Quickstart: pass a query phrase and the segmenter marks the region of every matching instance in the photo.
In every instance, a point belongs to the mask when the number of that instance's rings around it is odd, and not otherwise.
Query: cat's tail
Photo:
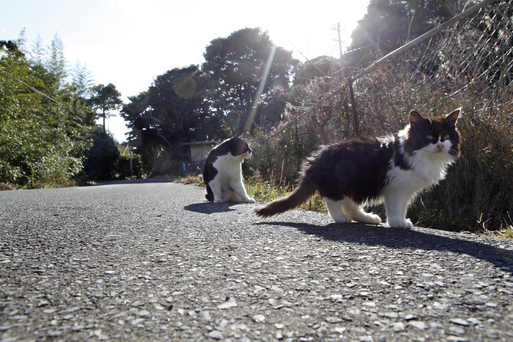
[[[311,196],[315,194],[316,189],[311,183],[303,181],[299,185],[293,192],[286,196],[261,206],[253,208],[253,212],[254,210],[258,216],[265,218],[283,213],[289,210],[295,209],[308,200]]]

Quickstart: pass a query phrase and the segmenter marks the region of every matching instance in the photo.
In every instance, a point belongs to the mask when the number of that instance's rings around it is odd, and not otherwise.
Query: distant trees
[[[306,84],[314,79],[319,77],[332,76],[336,73],[340,73],[340,60],[332,57],[324,56],[320,56],[318,57],[307,61],[299,66],[295,74],[293,86],[303,85]]]
[[[72,86],[75,87],[76,92],[81,98],[88,99],[92,93],[93,83],[92,75],[90,70],[88,70],[86,64],[81,64],[77,62],[71,71],[72,82]]]
[[[92,146],[85,153],[85,158],[83,164],[83,169],[81,173],[82,182],[112,179],[114,178],[114,171],[116,163],[120,156],[120,153],[112,136],[98,128],[95,131],[92,136]]]
[[[341,64],[338,59],[321,56],[301,64],[292,57],[292,52],[273,45],[269,35],[258,28],[244,28],[225,37],[212,40],[204,51],[204,64],[172,69],[156,77],[152,85],[145,91],[129,98],[129,103],[122,106],[121,114],[132,130],[130,144],[141,157],[147,172],[158,169],[166,172],[171,161],[183,162],[188,156],[182,143],[201,140],[220,140],[236,133],[260,131],[263,136],[285,118],[290,124],[289,128],[296,140],[296,151],[301,150],[300,128],[314,122],[315,127],[308,132],[322,137],[319,141],[326,142],[332,138],[324,131],[326,127],[338,127],[349,133],[351,109],[346,100],[339,73]],[[98,133],[95,122],[96,116],[103,117],[103,130],[105,134],[105,120],[111,112],[121,106],[121,95],[113,84],[93,86],[91,76],[84,65],[77,64],[69,73],[66,67],[62,42],[56,35],[50,45],[45,48],[39,35],[29,56],[22,33],[18,42],[1,42],[0,67],[0,181],[35,186],[50,176],[46,170],[61,170],[62,179],[76,175],[82,168],[82,162],[87,159],[86,171],[92,169],[101,146],[107,146],[104,151],[112,150],[109,137]],[[346,57],[348,64],[367,63],[389,52],[433,27],[437,21],[444,21],[461,9],[455,0],[370,0],[367,13],[353,33],[352,48],[362,48]],[[50,160],[62,166],[50,168]],[[320,80],[329,75],[330,79]]]
[[[286,103],[277,99],[279,95],[287,91],[294,69],[299,62],[292,58],[292,53],[280,47],[276,47],[275,54],[271,55],[273,44],[268,34],[257,28],[246,28],[235,32],[226,38],[219,38],[212,41],[204,53],[205,61],[202,65],[202,69],[209,81],[208,97],[212,110],[220,117],[230,129],[230,133],[243,132],[248,119],[253,119],[257,124],[263,118],[274,122],[278,120]],[[248,118],[260,85],[265,80],[262,89],[261,102],[255,118]],[[270,60],[269,72],[264,75],[267,60]],[[254,127],[251,122],[248,127]]]
[[[233,32],[228,38],[219,38],[212,41],[204,53],[205,61],[201,67],[194,65],[183,68],[175,68],[157,77],[150,88],[137,96],[129,97],[130,103],[124,105],[121,114],[133,130],[133,144],[141,155],[145,164],[154,166],[162,164],[162,160],[185,160],[186,153],[181,144],[187,142],[208,139],[223,139],[235,133],[240,133],[244,131],[259,88],[261,86],[261,102],[255,116],[248,125],[249,130],[257,123],[278,121],[286,102],[279,97],[286,92],[298,61],[292,58],[290,52],[278,47],[273,50],[273,45],[267,33],[249,28]],[[264,74],[268,62],[268,74]]]
[[[152,86],[146,91],[136,96],[129,97],[130,102],[124,105],[121,114],[132,130],[132,138],[136,152],[140,154],[145,165],[154,165],[162,156],[162,152],[165,151],[166,157],[180,160],[183,155],[182,142],[206,139],[209,134],[211,138],[222,135],[218,132],[219,128],[218,119],[214,117],[209,109],[205,98],[206,92],[206,79],[198,66],[193,65],[185,68],[177,68],[170,70],[156,78]]]
[[[443,22],[451,18],[455,12],[461,10],[459,2],[454,0],[371,0],[368,6],[367,13],[359,22],[357,27],[352,34],[352,49],[363,48],[349,56],[353,64],[361,62],[365,63],[374,58],[383,56],[396,49],[408,41],[418,37],[432,28],[438,23]]]
[[[90,74],[84,66],[77,65],[72,71],[71,83],[64,55],[64,46],[57,34],[48,47],[44,47],[40,38],[35,40],[32,52],[27,51],[23,30],[17,41],[0,41],[0,182],[21,188],[36,188],[68,184],[80,174],[80,178],[86,180],[99,179],[98,177],[112,178],[112,167],[119,155],[112,137],[100,130],[95,123],[96,113],[88,99],[92,82]],[[113,104],[120,105],[119,94],[113,85],[108,85],[105,97],[98,96],[104,93],[99,91],[96,96],[105,102],[97,101],[98,105],[104,105],[106,114]],[[84,173],[84,162],[86,160],[86,168]]]
[[[91,91],[92,95],[88,102],[96,112],[99,112],[99,117],[103,118],[103,129],[106,133],[106,125],[105,123],[106,117],[110,115],[110,111],[114,110],[119,108],[122,103],[121,94],[114,85],[110,83],[106,86],[102,84],[92,87]]]
[[[50,53],[43,61],[30,61],[15,42],[0,44],[0,107],[0,182],[29,187],[37,187],[65,183],[80,171],[82,156],[89,145],[88,138],[90,126],[81,124],[82,119],[87,116],[88,108],[77,101],[77,95],[64,82],[65,73],[62,67],[61,45],[56,40]],[[23,40],[17,42],[24,44]]]

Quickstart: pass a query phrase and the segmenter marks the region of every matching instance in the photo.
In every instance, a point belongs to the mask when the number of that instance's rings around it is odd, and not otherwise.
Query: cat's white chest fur
[[[256,201],[247,195],[243,182],[241,162],[249,155],[246,154],[234,156],[230,153],[229,154],[218,157],[213,165],[217,172],[216,176],[214,178],[209,184],[212,189],[214,196],[214,203],[221,203],[230,201],[237,202],[241,200],[248,203],[253,203]]]
[[[448,140],[435,144],[431,144],[413,152],[414,153],[406,157],[406,161],[411,165],[410,169],[405,170],[393,164],[393,161],[387,176],[388,182],[387,186],[383,189],[383,193],[387,211],[388,224],[395,227],[408,228],[412,227],[411,221],[405,218],[406,211],[410,202],[411,202],[417,193],[424,189],[436,184],[445,177],[447,167],[454,161],[454,157],[449,153],[452,143]],[[401,138],[403,131],[398,134]],[[401,147],[403,155],[406,155]]]
[[[242,171],[241,164],[245,156],[241,156],[235,157],[229,154],[217,158],[213,165],[218,172],[214,179],[218,181],[227,184],[231,180],[237,180],[242,179]]]

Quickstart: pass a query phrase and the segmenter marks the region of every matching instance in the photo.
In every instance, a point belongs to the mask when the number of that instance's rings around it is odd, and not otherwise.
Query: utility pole
[[[347,78],[351,104],[352,110],[354,128],[354,132],[355,136],[359,136],[359,128],[358,113],[356,108],[356,104],[354,96],[353,83],[352,84],[353,79],[350,71],[350,73],[348,78]],[[341,37],[340,23],[341,22],[337,23],[338,43],[339,41],[340,59],[341,68],[342,84],[345,79],[345,74],[343,57],[343,53]]]
[[[341,70],[342,82],[344,81],[345,77],[344,66],[343,57],[343,53],[341,37],[340,26],[340,22],[337,23],[338,43],[339,41],[340,58]]]
[[[131,176],[131,180],[133,177],[133,164],[132,149],[132,145],[131,147],[130,142],[129,140],[129,145],[130,161],[130,166]]]

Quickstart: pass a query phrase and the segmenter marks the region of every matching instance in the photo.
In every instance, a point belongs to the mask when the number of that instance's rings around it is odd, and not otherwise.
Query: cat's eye
[[[427,139],[432,140],[433,140],[433,136],[431,135],[427,135]]]
[[[450,139],[450,135],[445,135],[444,138],[444,140],[446,140]]]

